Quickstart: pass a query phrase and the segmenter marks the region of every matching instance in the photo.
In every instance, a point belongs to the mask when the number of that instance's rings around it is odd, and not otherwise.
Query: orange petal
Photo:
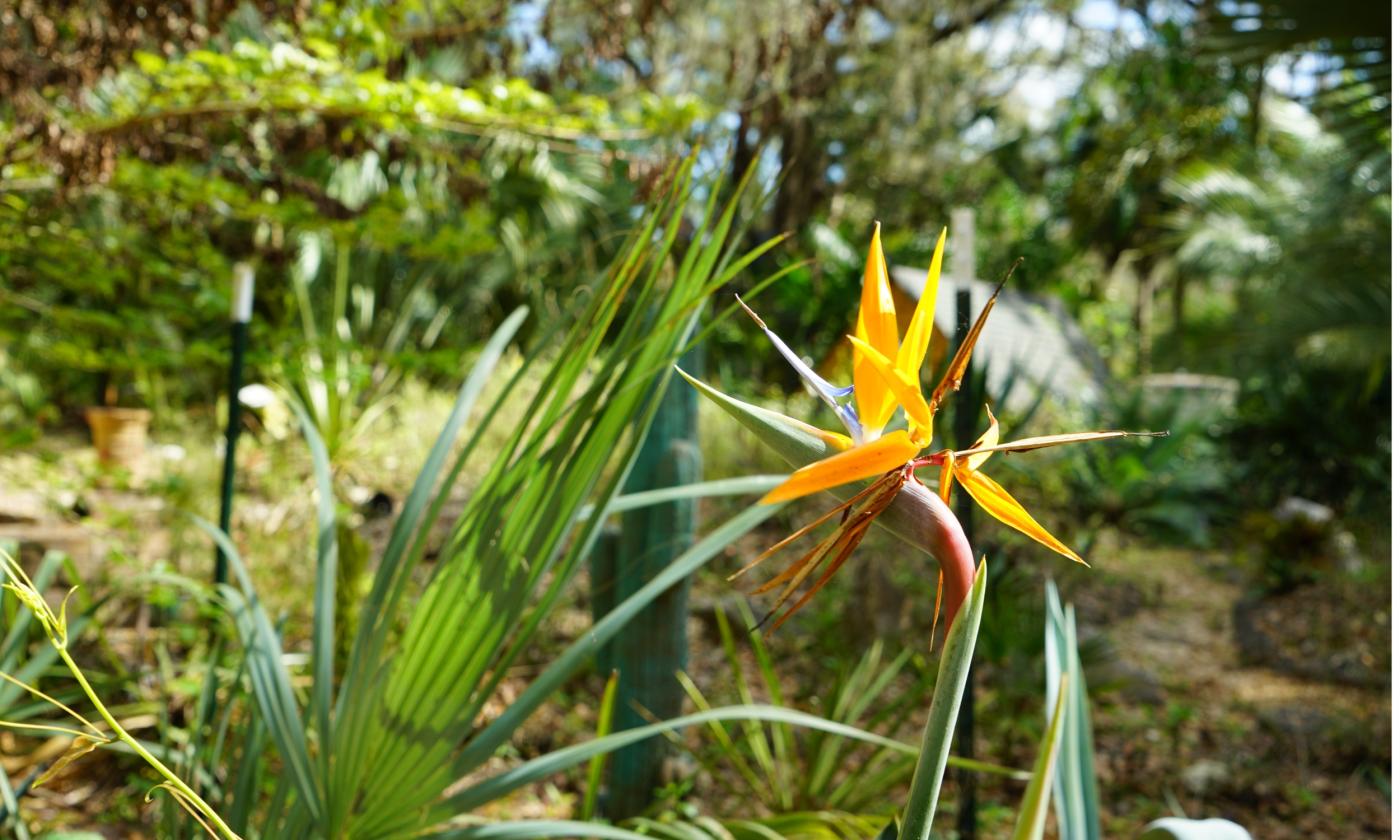
[[[900,430],[889,433],[870,443],[858,446],[798,469],[784,482],[772,490],[759,501],[764,504],[789,500],[863,479],[876,476],[902,465],[917,455],[921,448],[911,441],[906,431]]]
[[[989,420],[989,428],[972,444],[971,450],[983,450],[997,445],[999,440],[999,425],[989,406],[984,406]],[[980,451],[966,457],[966,464],[968,469],[974,471],[978,470],[992,454],[996,450]]]
[[[849,436],[837,432],[833,432],[814,427],[799,421],[793,421],[807,427],[804,431],[808,431],[835,449],[844,450],[850,449],[853,445],[853,441]]]
[[[880,239],[880,228],[878,222],[872,238],[865,270],[860,307],[855,334],[889,358],[895,357],[898,351],[898,332],[895,307]],[[896,402],[884,387],[881,377],[865,362],[856,358],[853,368],[856,402],[861,422],[867,429],[882,429],[892,413]]]
[[[929,268],[924,287],[898,352],[896,367],[901,371],[914,377],[916,381],[926,356],[934,324],[934,315],[947,231],[945,227],[939,237]]]
[[[947,505],[951,498],[955,459],[951,450],[944,450],[938,454],[942,456],[942,468],[940,473],[938,496]]]
[[[917,378],[893,366],[888,358],[866,342],[854,336],[847,336],[854,346],[857,359],[862,358],[875,369],[897,402],[905,409],[913,443],[925,446],[932,440],[932,416],[920,390]]]
[[[959,466],[955,470],[956,476],[962,486],[985,511],[995,518],[1054,551],[1080,563],[1088,565],[1080,556],[1048,532],[998,483],[979,472],[970,471]]]

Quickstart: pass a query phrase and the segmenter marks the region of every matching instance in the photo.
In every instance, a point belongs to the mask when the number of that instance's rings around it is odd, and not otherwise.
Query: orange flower
[[[932,417],[937,405],[924,399],[918,380],[933,328],[933,315],[947,230],[939,237],[920,299],[902,341],[898,333],[894,303],[877,225],[870,245],[855,336],[848,336],[854,347],[853,380],[856,422],[840,411],[852,434],[854,446],[829,458],[801,468],[762,499],[766,503],[783,501],[882,474],[909,462],[929,445],[932,439]],[[882,433],[898,406],[905,409],[908,428]]]
[[[838,528],[756,591],[782,590],[768,618],[791,599],[806,580],[822,568],[816,582],[776,621],[775,629],[820,590],[856,549],[870,526],[910,482],[919,482],[914,470],[941,465],[938,513],[945,511],[955,479],[988,514],[1056,552],[1083,564],[1083,559],[1047,531],[999,484],[979,470],[996,451],[1026,451],[1056,445],[1145,434],[1113,430],[1047,436],[1000,443],[998,424],[988,408],[989,428],[967,451],[944,450],[921,456],[933,440],[933,418],[946,397],[960,386],[976,342],[1006,281],[994,292],[953,357],[943,377],[926,400],[918,380],[931,336],[946,230],[938,238],[924,288],[904,336],[900,337],[878,223],[869,249],[855,334],[848,337],[854,348],[852,386],[836,387],[814,372],[748,307],[744,307],[789,363],[839,417],[849,433],[826,432],[780,415],[787,424],[798,424],[840,452],[799,468],[761,499],[761,503],[778,503],[874,477],[872,484],[768,550],[734,575],[739,576],[841,513]],[[940,557],[940,569],[952,563],[956,568],[952,579],[970,584],[971,553],[959,527],[958,538],[939,542],[962,546],[955,557]],[[884,432],[897,407],[903,408],[907,428]],[[966,592],[950,592],[950,613],[956,610]],[[955,518],[938,516],[941,526],[958,528]]]

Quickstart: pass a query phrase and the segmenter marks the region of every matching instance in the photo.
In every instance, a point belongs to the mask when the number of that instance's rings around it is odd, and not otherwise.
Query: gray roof
[[[1101,404],[1111,383],[1107,366],[1060,301],[1052,297],[1034,295],[1008,288],[1004,290],[982,333],[972,357],[972,365],[987,368],[989,390],[996,396],[1006,388],[1008,378],[1013,379],[1006,400],[1008,408],[1023,409],[1035,400],[1043,384],[1049,397],[1069,407]],[[944,276],[939,284],[934,323],[941,334],[951,339],[955,332],[957,290],[971,286],[971,317],[975,320],[996,286],[983,280],[962,281]],[[891,282],[904,294],[915,301],[921,296],[926,277],[926,270],[897,266],[891,268]]]

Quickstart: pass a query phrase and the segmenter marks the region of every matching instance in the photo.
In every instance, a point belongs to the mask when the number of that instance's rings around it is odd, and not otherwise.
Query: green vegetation
[[[0,11],[0,527],[7,585],[0,600],[0,830],[27,839],[81,831],[157,836],[458,837],[952,837],[974,815],[984,836],[1134,837],[1157,817],[1229,817],[1259,837],[1388,835],[1388,730],[1391,455],[1391,113],[1389,16],[1378,2],[1072,0],[726,2],[128,2],[22,3]],[[961,207],[976,220],[971,254],[953,229],[942,284],[1015,272],[963,383],[976,423],[951,396],[932,420],[915,491],[891,471],[820,529],[833,495],[758,505],[758,496],[841,445],[779,415],[835,428],[814,387],[739,309],[738,294],[823,377],[845,387],[871,229],[880,222],[889,265],[922,269]],[[935,499],[956,428],[984,428],[988,403],[1005,442],[1077,429],[1171,430],[1169,435],[996,456],[994,479],[1040,520],[1003,529],[985,513]],[[645,672],[686,695],[679,718],[635,707],[595,657],[635,614],[688,580],[688,665]],[[585,562],[621,512],[664,501],[694,503],[699,535],[634,592],[597,597]],[[679,359],[701,359],[703,484],[631,493],[628,475]],[[216,529],[234,265],[257,276],[244,382],[267,387],[246,400],[229,533]],[[996,355],[1034,337],[1012,306],[1052,308],[1101,398],[1071,396]],[[611,753],[665,741],[650,804],[625,809],[607,795]],[[98,407],[149,409],[150,431],[128,428],[115,456],[99,463],[84,418]],[[908,392],[929,394],[955,348],[943,320]],[[728,577],[795,532],[766,592]],[[966,679],[978,728],[970,755],[952,747]],[[232,586],[210,580],[215,544],[231,559]],[[966,784],[977,784],[979,812],[957,815]],[[1053,557],[1041,530],[1092,568]],[[890,434],[926,430],[899,410]]]

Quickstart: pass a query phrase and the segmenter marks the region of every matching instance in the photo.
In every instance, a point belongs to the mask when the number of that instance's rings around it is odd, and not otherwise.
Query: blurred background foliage
[[[1086,427],[1171,428],[1171,438],[1006,459],[1007,483],[1031,488],[1032,508],[1079,550],[1111,553],[1128,540],[1250,556],[1264,588],[1295,586],[1328,538],[1273,514],[1292,496],[1329,506],[1373,558],[1388,558],[1391,442],[1391,42],[1387,4],[1362,0],[943,0],[549,0],[82,0],[66,3],[0,3],[0,453],[77,426],[84,406],[113,403],[153,408],[162,439],[186,441],[197,465],[163,491],[174,506],[197,507],[216,456],[202,448],[225,374],[231,267],[249,260],[258,274],[248,380],[284,384],[311,408],[347,509],[356,491],[407,483],[386,462],[417,463],[418,428],[439,426],[469,356],[519,303],[532,307],[521,337],[531,344],[579,310],[669,166],[697,149],[697,180],[732,192],[752,165],[767,196],[746,228],[743,252],[787,233],[721,296],[783,271],[754,301],[768,325],[816,362],[849,331],[872,221],[880,221],[890,263],[922,268],[955,206],[975,209],[978,275],[993,280],[1021,256],[1014,288],[1060,299],[1108,365],[1112,397],[1098,406],[996,407],[1006,430],[1062,430],[1068,413]],[[1024,542],[986,538],[997,575],[981,648],[1010,680],[990,701],[990,736],[1009,745],[1039,731],[1039,573]],[[925,625],[907,593],[928,590],[927,569],[871,567],[843,598],[817,599],[806,622],[818,686],[846,685],[868,614]],[[708,380],[796,415],[819,407],[746,318],[718,321],[705,346]],[[758,447],[720,420],[704,426],[707,478],[778,470]],[[1230,405],[1203,412],[1149,387],[1149,375],[1180,372],[1232,383]],[[271,441],[265,478],[304,489],[306,466]],[[289,504],[251,539],[250,555],[278,552]],[[208,555],[169,523],[175,553]],[[296,590],[308,573],[289,559],[282,588]],[[744,756],[703,754],[702,764],[734,764]],[[883,669],[877,651],[860,673]]]
[[[769,323],[815,353],[842,340],[872,219],[883,221],[891,262],[919,266],[954,205],[977,208],[977,263],[988,276],[1024,256],[1018,286],[1064,299],[1119,379],[1177,369],[1238,379],[1237,412],[1208,427],[1220,450],[1210,469],[1249,477],[1229,500],[1265,508],[1289,494],[1376,512],[1387,503],[1389,446],[1390,44],[1383,5],[1349,0],[1326,10],[1299,0],[1260,3],[1055,0],[664,2],[529,1],[86,3],[20,3],[0,13],[0,332],[5,340],[0,406],[17,440],[92,403],[117,401],[166,410],[209,402],[219,384],[231,263],[253,259],[259,274],[252,364],[266,377],[280,373],[344,317],[364,371],[411,371],[431,384],[456,370],[458,355],[519,302],[556,317],[609,257],[663,164],[690,146],[733,183],[753,160],[775,189],[749,234],[753,245],[783,231],[796,234],[764,262],[792,272],[760,301]],[[709,355],[724,384],[740,392],[798,386],[756,333],[733,319],[718,328]],[[353,295],[327,297],[333,265],[338,252],[353,266]],[[409,305],[414,326],[374,318]]]

